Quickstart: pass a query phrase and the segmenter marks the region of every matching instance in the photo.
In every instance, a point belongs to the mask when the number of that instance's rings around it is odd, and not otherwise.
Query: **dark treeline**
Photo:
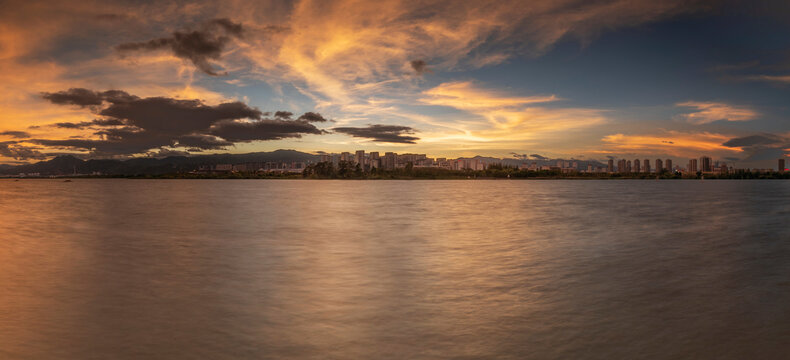
[[[479,178],[562,178],[585,179],[706,179],[790,179],[790,172],[761,172],[741,171],[725,174],[704,174],[700,172],[692,175],[666,171],[658,173],[593,173],[571,172],[564,173],[557,170],[533,170],[519,169],[512,166],[496,164],[489,165],[485,170],[451,170],[440,168],[415,167],[409,164],[402,168],[392,170],[374,169],[364,169],[360,166],[351,162],[342,161],[336,166],[329,162],[322,162],[310,165],[305,169],[302,175],[305,178],[316,179],[456,179]]]

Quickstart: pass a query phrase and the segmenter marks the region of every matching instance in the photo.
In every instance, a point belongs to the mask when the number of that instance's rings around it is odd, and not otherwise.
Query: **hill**
[[[39,173],[43,176],[48,175],[89,174],[96,172],[109,175],[135,175],[148,174],[152,175],[191,171],[201,165],[222,164],[235,164],[249,162],[314,162],[319,160],[320,156],[293,150],[278,150],[270,152],[260,152],[241,154],[218,154],[191,156],[174,156],[162,158],[136,158],[125,160],[99,159],[85,160],[69,155],[59,156],[47,161],[24,165],[0,167],[0,175],[15,175],[21,173]]]

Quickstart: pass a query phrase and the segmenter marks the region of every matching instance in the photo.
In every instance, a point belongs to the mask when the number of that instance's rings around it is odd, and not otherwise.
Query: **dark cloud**
[[[56,123],[51,126],[53,126],[58,128],[75,129],[81,129],[86,127],[90,125],[90,122],[70,123],[72,122],[63,122],[59,123]]]
[[[663,140],[662,139],[662,143],[673,144],[675,143],[673,141]]]
[[[525,160],[529,158],[529,155],[525,154],[520,154],[513,152],[509,153],[515,158],[516,158],[520,159]]]
[[[746,163],[755,162],[761,162],[778,159],[784,157],[786,152],[785,149],[790,148],[790,139],[778,135],[770,134],[757,134],[747,136],[734,138],[727,141],[722,144],[724,146],[743,149],[746,156],[740,160]]]
[[[257,119],[261,117],[261,111],[240,102],[231,102],[213,106],[204,105],[200,100],[180,100],[162,97],[151,97],[125,103],[114,103],[100,111],[99,115],[116,119],[122,119],[129,125],[138,127],[147,131],[170,135],[177,135],[206,130],[213,124],[221,120],[250,118]]]
[[[388,125],[383,125],[377,124],[375,125],[370,125],[367,127],[339,127],[331,129],[336,132],[343,133],[355,137],[368,138],[378,142],[403,143],[414,144],[420,138],[413,136],[409,136],[409,134],[414,134],[415,129],[406,126]]]
[[[41,94],[43,98],[55,104],[64,105],[75,105],[83,107],[96,106],[100,106],[105,102],[116,103],[132,101],[140,98],[119,90],[110,90],[102,92],[98,92],[82,88],[70,88],[69,90],[52,93],[45,92]]]
[[[311,122],[326,122],[327,120],[321,114],[312,112],[307,112],[300,116],[297,120],[301,120]]]
[[[265,119],[261,120],[248,122],[240,121],[224,121],[214,126],[211,130],[211,134],[215,135],[233,142],[247,142],[257,140],[277,140],[285,138],[300,138],[302,134],[320,134],[323,132],[308,121],[299,120]]]
[[[531,154],[529,156],[536,160],[547,160],[550,158],[537,154]]]
[[[0,136],[8,136],[14,138],[26,138],[30,137],[30,134],[26,132],[22,131],[2,131],[4,132],[0,132]]]
[[[427,67],[427,63],[424,60],[418,59],[410,62],[411,67],[415,71],[417,75],[422,75],[426,73],[432,73],[432,71]]]
[[[229,141],[209,135],[204,135],[194,134],[192,135],[187,135],[178,137],[173,145],[190,148],[194,148],[204,150],[211,150],[224,149],[234,144]]]
[[[275,118],[286,119],[290,119],[293,114],[292,112],[284,111],[276,111],[274,115]]]
[[[42,139],[32,139],[32,143],[66,149],[83,149],[99,156],[145,154],[157,149],[182,147],[190,149],[211,150],[224,149],[238,142],[262,141],[300,137],[304,134],[323,134],[313,123],[328,121],[318,113],[308,112],[294,120],[292,112],[278,111],[273,119],[264,117],[266,113],[240,102],[229,102],[216,105],[207,105],[199,100],[183,100],[164,97],[141,98],[118,90],[99,92],[86,89],[70,89],[62,92],[41,94],[44,98],[54,103],[84,106],[99,117],[91,121],[76,123],[57,123],[52,126],[77,129],[91,128],[99,139],[86,139],[82,138],[58,140]]]
[[[94,119],[93,121],[76,123],[66,122],[52,124],[52,126],[60,128],[75,129],[81,129],[88,128],[96,126],[102,127],[107,126],[115,126],[126,125],[122,120],[116,119],[111,118],[109,119]]]
[[[160,158],[168,157],[173,156],[189,156],[190,154],[189,152],[176,150],[165,148],[160,148],[158,151],[154,152],[149,152],[147,155],[151,157]]]
[[[722,144],[723,146],[732,147],[748,147],[766,145],[771,145],[781,143],[787,140],[783,138],[775,135],[769,134],[764,134],[760,135],[754,135],[742,137],[734,138],[729,140]]]
[[[16,142],[0,142],[0,156],[12,158],[16,160],[39,160],[44,159],[48,156],[40,152],[37,148],[26,146],[16,144]]]
[[[215,25],[223,29],[227,33],[237,37],[241,38],[243,34],[243,28],[241,23],[233,23],[230,19],[226,18],[218,18],[220,19],[215,19],[209,22],[209,25]]]
[[[614,156],[609,155],[605,157],[610,160],[613,160],[618,159]]]
[[[155,39],[144,42],[136,42],[120,44],[115,49],[122,53],[136,51],[148,51],[168,49],[177,57],[190,61],[200,70],[209,75],[215,76],[224,75],[216,72],[209,60],[219,60],[223,50],[233,37],[241,39],[243,32],[242,24],[234,23],[227,18],[211,20],[199,30],[189,31],[176,31],[169,37]]]

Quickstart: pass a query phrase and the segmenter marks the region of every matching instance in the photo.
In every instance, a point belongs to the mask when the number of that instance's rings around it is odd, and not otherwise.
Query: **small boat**
[[[63,181],[65,182],[72,182],[72,180],[68,179],[66,180]]]

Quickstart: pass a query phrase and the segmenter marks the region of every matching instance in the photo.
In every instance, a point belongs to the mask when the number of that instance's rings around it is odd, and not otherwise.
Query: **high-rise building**
[[[370,168],[380,168],[381,166],[381,160],[378,152],[370,152],[369,155],[369,164]]]
[[[635,159],[633,165],[634,165],[633,169],[635,173],[640,173],[641,171],[641,164],[639,159]]]
[[[665,166],[666,170],[670,172],[674,171],[673,170],[673,164],[671,159],[666,159]]]
[[[644,168],[644,172],[646,173],[650,173],[651,172],[651,168],[650,161],[649,159],[645,159],[643,163]]]
[[[618,162],[617,171],[621,173],[625,173],[627,169],[626,168],[626,160],[619,160]]]
[[[386,170],[394,170],[396,166],[397,158],[397,154],[393,152],[386,152],[383,159],[382,160],[382,168]]]
[[[698,163],[697,159],[690,159],[688,164],[687,171],[687,172],[692,173],[696,173],[698,170]]]
[[[700,159],[700,164],[702,173],[703,172],[711,172],[713,171],[713,167],[712,160],[710,157],[706,156],[702,156]]]
[[[354,164],[359,166],[363,168],[365,167],[365,151],[363,150],[357,150],[355,154],[354,160]]]
[[[320,157],[320,162],[329,162],[331,160],[331,156],[328,154],[321,154]]]
[[[342,152],[340,155],[340,161],[348,162],[351,161],[351,154],[348,152]]]
[[[778,171],[780,172],[784,172],[786,168],[785,167],[785,159],[783,158],[779,159],[778,160]]]
[[[626,166],[626,171],[627,173],[631,173],[632,171],[632,162],[629,160],[628,159]]]
[[[607,165],[607,172],[612,173],[614,172],[614,161],[613,159],[609,159]]]
[[[661,173],[664,169],[663,161],[660,159],[656,159],[655,165],[656,173]]]

